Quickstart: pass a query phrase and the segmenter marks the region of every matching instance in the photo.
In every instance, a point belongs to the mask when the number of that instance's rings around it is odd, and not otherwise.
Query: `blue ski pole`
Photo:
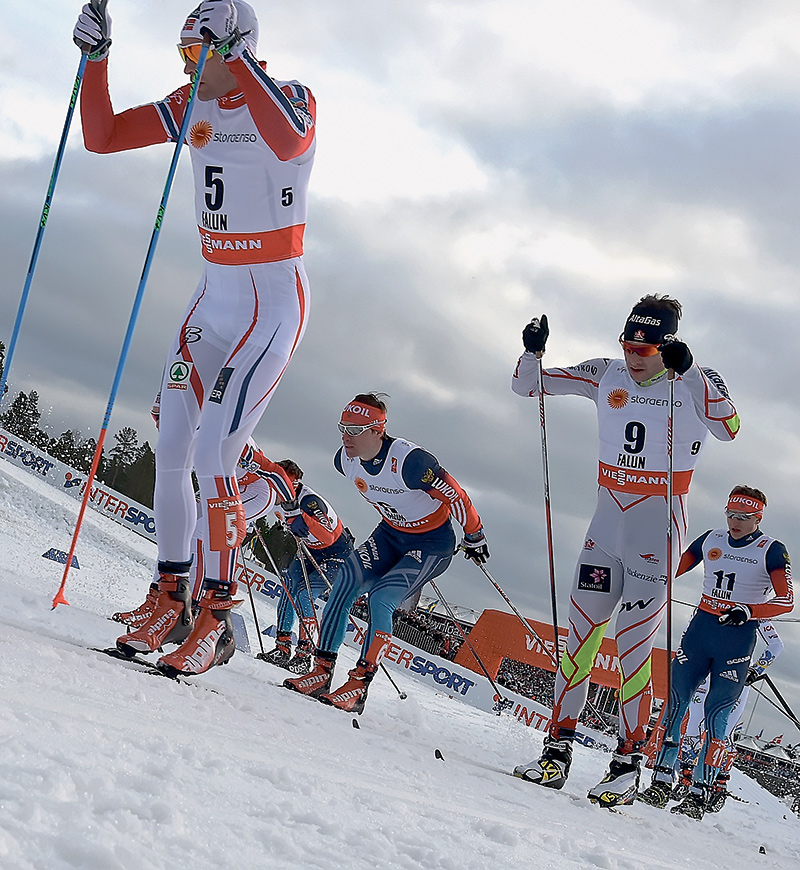
[[[64,594],[67,579],[93,483],[97,470],[117,393],[128,354],[160,232],[180,153],[187,131],[198,85],[201,79],[210,48],[207,38],[201,51],[173,156],[157,214],[144,265],[131,312],[103,422],[98,438],[88,478],[86,484],[61,584],[52,602],[52,610],[60,604],[68,604]]]
[[[0,407],[2,404],[8,377],[29,294],[30,289],[42,242],[69,132],[88,57],[87,51],[83,50],[73,87],[66,117],[49,182],[30,261],[2,373],[0,377]]]

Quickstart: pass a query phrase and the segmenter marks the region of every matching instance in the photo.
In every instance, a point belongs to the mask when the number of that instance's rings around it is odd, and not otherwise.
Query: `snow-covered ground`
[[[0,466],[0,868],[131,870],[294,867],[329,868],[554,868],[793,868],[800,866],[800,821],[780,802],[735,770],[731,789],[740,799],[699,823],[639,804],[614,815],[592,805],[584,795],[603,775],[609,756],[577,745],[571,778],[563,792],[549,791],[498,773],[539,754],[542,735],[510,719],[487,715],[398,674],[396,680],[409,697],[402,701],[387,680],[376,678],[358,730],[351,716],[288,692],[279,685],[286,673],[239,652],[230,663],[186,685],[138,672],[89,648],[112,645],[120,627],[104,618],[112,611],[141,603],[152,570],[154,546],[104,517],[88,511],[78,549],[81,568],[71,572],[66,594],[71,606],[49,607],[64,567],[40,556],[51,547],[67,550],[78,506],[73,499],[5,462]],[[262,628],[274,622],[274,610],[260,601]],[[353,663],[353,653],[342,651],[338,677]],[[258,643],[247,608],[242,608],[255,649]]]

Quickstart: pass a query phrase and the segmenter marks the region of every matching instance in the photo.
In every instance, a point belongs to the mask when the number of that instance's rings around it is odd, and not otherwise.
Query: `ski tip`
[[[436,748],[435,751],[435,758],[440,760],[444,760],[444,757],[440,749]]]
[[[352,727],[356,729],[360,729],[360,726],[358,720],[354,718],[352,721]]]

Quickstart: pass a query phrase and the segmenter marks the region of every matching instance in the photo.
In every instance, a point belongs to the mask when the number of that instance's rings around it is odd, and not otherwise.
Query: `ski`
[[[134,669],[140,672],[170,680],[188,686],[198,686],[206,691],[216,694],[223,694],[217,690],[201,683],[194,682],[182,675],[171,676],[160,670],[156,664],[138,656],[129,657],[115,647],[105,648],[98,648],[90,647],[91,650],[126,663],[136,665]]]
[[[453,757],[459,762],[491,772],[501,774],[522,782],[529,782],[523,778],[516,776],[513,772],[500,767],[460,756],[454,755]],[[606,806],[602,806],[602,809],[627,817],[627,813],[616,807]],[[434,752],[435,758],[439,760],[445,761],[445,757],[440,749],[436,748]],[[563,793],[574,799],[578,797],[563,791]],[[594,805],[599,805],[594,802],[590,802]]]
[[[522,779],[513,775],[513,772],[506,770],[498,766],[486,764],[486,763],[458,756],[452,756],[458,761],[488,771],[498,773],[517,779]],[[445,761],[445,757],[439,748],[436,748],[434,754],[436,759]]]

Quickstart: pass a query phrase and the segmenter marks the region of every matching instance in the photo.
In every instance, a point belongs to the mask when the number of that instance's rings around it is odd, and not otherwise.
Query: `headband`
[[[342,413],[340,422],[345,425],[356,425],[367,426],[374,424],[377,431],[383,431],[386,421],[386,413],[381,409],[368,405],[354,399],[353,401],[346,405]],[[376,424],[382,424],[380,427]]]
[[[728,498],[727,510],[739,513],[744,513],[757,515],[760,520],[763,516],[763,512],[766,504],[757,498],[739,493],[735,493]]]

